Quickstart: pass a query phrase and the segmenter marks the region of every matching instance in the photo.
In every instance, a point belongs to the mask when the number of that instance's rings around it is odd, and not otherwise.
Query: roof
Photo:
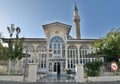
[[[98,39],[68,39],[67,42],[70,43],[92,43],[96,40],[100,40]]]
[[[46,38],[24,38],[25,41],[47,41]],[[1,39],[5,42],[8,42],[10,38],[3,38]],[[11,39],[15,41],[16,39],[17,38],[13,38]]]
[[[100,40],[98,39],[68,39],[67,42],[70,43],[78,43],[76,44],[81,43],[92,43],[96,40]],[[25,41],[28,42],[47,42],[47,39],[45,38],[25,38]],[[3,38],[1,39],[5,42],[8,42],[10,38]],[[15,41],[17,39],[13,38],[11,39]]]
[[[59,22],[52,22],[54,23],[51,23],[47,24],[41,26],[46,27],[53,25],[58,25],[66,27],[73,27],[70,25]]]
[[[65,29],[66,30],[66,34],[69,35],[72,26],[71,25],[68,25],[60,22],[53,22],[53,23],[49,23],[49,24],[42,25],[46,35],[48,35],[46,34],[46,31],[51,30],[51,28],[55,28],[53,26],[58,26]],[[50,29],[49,29],[50,28]],[[52,29],[53,30],[53,29]]]

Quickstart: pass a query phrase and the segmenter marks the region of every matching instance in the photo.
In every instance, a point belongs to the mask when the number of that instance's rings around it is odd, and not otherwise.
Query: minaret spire
[[[76,3],[76,0],[74,0],[75,7],[74,10],[78,10]]]
[[[74,0],[75,7],[74,10],[74,17],[73,18],[75,26],[76,32],[76,39],[81,39],[80,30],[80,23],[79,25],[80,21],[80,17],[78,13],[78,9],[76,3],[76,1]]]

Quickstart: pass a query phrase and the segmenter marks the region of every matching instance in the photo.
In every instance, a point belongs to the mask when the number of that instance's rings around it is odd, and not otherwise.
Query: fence
[[[100,69],[100,75],[103,76],[116,76],[114,75],[120,76],[120,70],[118,65],[118,69],[115,71],[111,70],[111,63],[104,63],[102,67]]]

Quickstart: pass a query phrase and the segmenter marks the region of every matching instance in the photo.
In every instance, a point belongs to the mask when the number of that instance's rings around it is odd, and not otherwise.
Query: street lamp
[[[20,38],[19,37],[19,34],[21,31],[19,27],[17,27],[16,30],[16,39]]]
[[[11,26],[6,28],[8,29],[8,31],[10,35],[10,37],[11,39],[15,30],[14,25],[15,24],[11,24]]]
[[[9,46],[10,49],[13,53],[12,49],[13,51],[13,47],[12,38],[13,34],[15,31],[16,29],[16,38],[18,41],[18,36],[20,32],[20,28],[19,27],[15,28],[13,23],[12,25],[11,23],[11,26],[6,28],[9,30],[8,31],[10,35]],[[8,73],[9,75],[12,69],[13,71],[14,67],[14,66],[12,62],[14,60],[10,59],[9,60],[9,69]],[[10,52],[10,54],[11,54],[11,53]]]

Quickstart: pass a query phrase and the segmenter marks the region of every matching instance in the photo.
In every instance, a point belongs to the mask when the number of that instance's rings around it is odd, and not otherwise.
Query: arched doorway
[[[60,69],[60,63],[58,61],[57,66],[57,75],[60,75],[60,71],[61,67]]]
[[[61,64],[59,62],[55,62],[57,63],[54,63],[54,72],[57,72],[57,75],[60,75],[61,68]]]

